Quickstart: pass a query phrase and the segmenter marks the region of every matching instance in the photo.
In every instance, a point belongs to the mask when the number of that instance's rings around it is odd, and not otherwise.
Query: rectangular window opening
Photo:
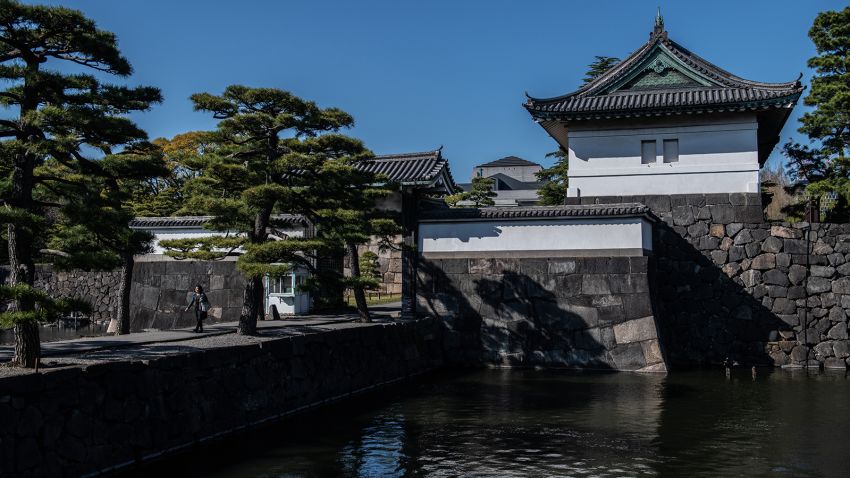
[[[679,154],[678,139],[669,139],[663,141],[663,157],[664,163],[671,163],[679,161]]]
[[[656,141],[654,140],[641,141],[641,164],[652,164],[656,162]]]

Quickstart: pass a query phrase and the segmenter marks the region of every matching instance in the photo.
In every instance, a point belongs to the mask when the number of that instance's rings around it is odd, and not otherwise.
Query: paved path
[[[118,336],[89,337],[51,342],[45,342],[41,344],[42,357],[70,356],[93,351],[155,343],[176,342],[195,339],[202,337],[235,333],[239,322],[224,322],[209,325],[202,333],[194,333],[191,328],[142,332]],[[356,313],[317,315],[301,316],[278,321],[272,320],[259,321],[257,325],[262,335],[262,329],[277,329],[291,327],[315,326],[351,322],[357,319]],[[397,318],[401,308],[401,302],[371,306],[370,311],[376,320],[383,320]],[[13,346],[0,346],[0,362],[6,362],[12,359],[14,352]]]

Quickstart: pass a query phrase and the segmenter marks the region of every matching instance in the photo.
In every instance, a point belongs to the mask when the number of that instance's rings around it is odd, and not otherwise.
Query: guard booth
[[[309,276],[309,272],[302,268],[293,268],[289,273],[275,277],[265,276],[265,315],[270,318],[274,318],[273,306],[277,311],[279,315],[303,315],[309,313],[311,297],[308,292],[301,290],[301,286]]]

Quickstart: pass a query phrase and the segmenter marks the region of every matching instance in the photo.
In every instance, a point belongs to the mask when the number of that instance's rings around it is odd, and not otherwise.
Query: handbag
[[[210,305],[205,295],[202,295],[199,300],[199,310],[203,312],[208,312]]]

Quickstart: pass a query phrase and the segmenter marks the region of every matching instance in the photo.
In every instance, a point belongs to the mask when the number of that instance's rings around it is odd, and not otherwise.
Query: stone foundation
[[[573,198],[567,198],[567,204],[595,204],[638,203],[646,205],[657,216],[667,222],[675,221],[679,223],[698,221],[706,221],[719,224],[740,223],[758,223],[763,222],[762,198],[759,193],[727,193],[723,194],[652,195],[630,196],[604,196]]]
[[[480,363],[514,366],[539,366],[644,371],[666,371],[664,356],[659,341],[650,297],[646,257],[578,257],[553,259],[537,258],[483,259],[419,259],[417,285],[418,313],[439,317],[445,327],[444,338],[451,360],[462,363]]]
[[[674,216],[658,228],[655,247],[656,255],[659,316],[672,364],[722,363],[726,358],[748,364],[783,365],[810,365],[843,368],[849,363],[848,318],[850,311],[850,224],[812,224],[807,243],[804,230],[809,224],[715,223],[694,217],[678,218]]]

